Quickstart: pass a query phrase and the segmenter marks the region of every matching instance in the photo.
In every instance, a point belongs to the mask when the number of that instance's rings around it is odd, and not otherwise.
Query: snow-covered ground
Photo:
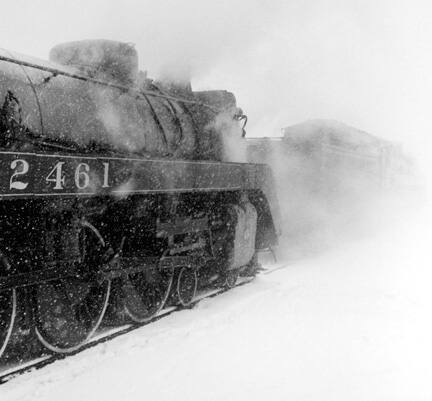
[[[238,400],[353,401],[432,400],[432,271],[429,220],[419,217],[408,223],[403,219],[378,235],[347,243],[324,253],[288,263],[286,268],[259,277],[252,283],[200,303],[196,308],[176,313],[155,323],[32,373],[18,378],[0,387],[0,401],[25,400],[73,401],[80,400],[170,400]]]

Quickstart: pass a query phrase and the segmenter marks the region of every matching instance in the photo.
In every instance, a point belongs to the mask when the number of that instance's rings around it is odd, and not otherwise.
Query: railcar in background
[[[412,160],[403,151],[401,145],[378,137],[336,121],[324,120],[312,120],[284,128],[281,137],[248,138],[247,154],[249,162],[260,163],[267,163],[273,168],[281,201],[284,232],[292,237],[301,237],[303,233],[309,233],[331,226],[338,220],[342,224],[352,224],[355,219],[361,218],[365,212],[377,207],[378,200],[391,193],[403,193],[413,189],[415,166]]]

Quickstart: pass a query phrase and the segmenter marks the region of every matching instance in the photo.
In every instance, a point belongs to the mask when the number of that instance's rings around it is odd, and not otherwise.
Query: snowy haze
[[[312,118],[331,118],[390,139],[401,140],[420,147],[429,136],[431,125],[429,114],[432,61],[431,50],[432,27],[429,23],[432,16],[432,8],[426,0],[379,0],[302,0],[265,2],[254,0],[185,1],[167,0],[158,1],[136,0],[110,1],[18,0],[2,4],[1,46],[46,59],[50,48],[58,42],[90,38],[106,38],[135,43],[140,54],[141,68],[149,71],[151,77],[169,70],[191,75],[198,88],[225,88],[235,92],[241,105],[250,117],[250,135],[279,135],[281,127]]]
[[[140,399],[253,400],[359,400],[432,400],[431,367],[430,281],[430,215],[401,211],[393,202],[376,209],[374,215],[363,220],[361,242],[346,241],[329,252],[295,262],[287,248],[288,267],[272,275],[258,277],[255,283],[201,304],[197,309],[181,312],[130,335],[90,350],[0,388],[0,399],[15,400],[39,399],[48,401],[86,399]],[[1,47],[46,59],[51,48],[59,42],[93,38],[103,38],[135,43],[140,57],[140,67],[154,77],[172,73],[191,77],[195,89],[226,89],[235,93],[238,103],[249,117],[248,132],[249,136],[277,136],[281,128],[309,119],[334,119],[390,140],[401,142],[418,158],[426,172],[431,171],[432,125],[430,110],[432,89],[432,5],[424,0],[312,0],[272,1],[132,0],[112,1],[16,0],[2,4]]]

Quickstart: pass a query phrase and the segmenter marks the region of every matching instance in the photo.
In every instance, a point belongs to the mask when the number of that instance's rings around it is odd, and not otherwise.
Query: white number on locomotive
[[[61,190],[65,184],[65,175],[64,177],[62,170],[62,166],[66,163],[64,162],[58,162],[50,172],[46,178],[46,182],[48,183],[52,182],[56,185],[52,188],[56,190]]]
[[[14,189],[23,190],[27,188],[28,184],[28,182],[24,182],[17,180],[17,177],[24,175],[29,171],[29,166],[28,162],[22,159],[16,159],[18,160],[13,160],[10,165],[11,170],[15,170],[10,179],[10,189]]]
[[[89,186],[90,180],[89,174],[90,169],[89,165],[85,163],[81,163],[76,167],[75,172],[75,184],[78,189],[84,189]]]
[[[13,172],[10,178],[9,187],[10,189],[21,190],[25,190],[28,186],[30,182],[23,181],[23,176],[29,172],[30,166],[26,160],[22,159],[17,159],[10,162],[10,167],[13,171]],[[51,189],[58,190],[63,190],[66,184],[66,177],[63,166],[67,162],[61,161],[56,163],[47,176],[46,176],[45,181],[49,184],[54,184]],[[76,168],[74,174],[74,183],[77,189],[81,190],[89,187],[91,182],[90,167],[88,163],[79,163]],[[103,162],[103,177],[102,188],[109,188],[109,162]]]

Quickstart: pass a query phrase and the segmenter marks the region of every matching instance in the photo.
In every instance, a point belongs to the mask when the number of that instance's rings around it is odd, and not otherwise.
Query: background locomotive
[[[276,243],[278,214],[271,173],[266,165],[228,162],[224,146],[224,136],[241,138],[243,116],[231,93],[224,91],[193,92],[189,83],[163,82],[155,83],[138,70],[138,56],[132,45],[104,40],[94,40],[63,44],[52,49],[49,63],[2,50],[0,56],[0,358],[16,333],[32,331],[45,347],[55,352],[69,352],[78,348],[94,334],[108,309],[117,316],[142,323],[152,317],[170,300],[185,305],[191,302],[197,289],[215,280],[233,286],[239,274],[253,274],[256,266],[255,252]]]

